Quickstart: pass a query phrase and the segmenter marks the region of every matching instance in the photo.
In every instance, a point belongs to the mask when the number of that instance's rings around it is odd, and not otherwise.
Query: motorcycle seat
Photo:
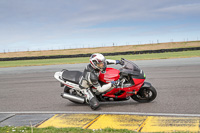
[[[82,72],[78,71],[71,71],[65,70],[64,72],[63,70],[62,77],[65,81],[68,81],[78,84],[81,77],[82,76]]]

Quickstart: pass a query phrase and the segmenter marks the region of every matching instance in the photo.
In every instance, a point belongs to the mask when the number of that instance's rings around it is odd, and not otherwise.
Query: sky
[[[74,48],[97,47],[107,46],[132,45],[167,42],[190,41],[200,40],[200,0],[0,0],[0,52],[8,52],[25,51],[42,50],[65,49]]]

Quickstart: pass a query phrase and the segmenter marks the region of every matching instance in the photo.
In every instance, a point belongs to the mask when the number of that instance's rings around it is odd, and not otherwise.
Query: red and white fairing
[[[115,93],[120,92],[118,91],[123,91],[125,92],[120,95],[116,97],[119,98],[125,98],[134,94],[130,92],[136,91],[135,92],[135,94],[137,93],[143,84],[145,80],[145,79],[132,78],[132,79],[134,83],[135,84],[129,87],[121,87],[115,88],[103,95],[103,96],[108,97],[116,98]],[[112,68],[106,68],[106,72],[105,73],[101,73],[100,71],[99,80],[105,83],[110,83],[111,81],[115,81],[119,79],[120,77],[120,71],[116,69]]]

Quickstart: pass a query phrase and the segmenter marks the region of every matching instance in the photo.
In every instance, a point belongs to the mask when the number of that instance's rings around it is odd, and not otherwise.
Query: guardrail
[[[187,51],[196,50],[200,50],[200,47],[193,47],[191,48],[182,48],[170,49],[166,49],[152,50],[136,51],[129,51],[123,52],[107,53],[103,53],[104,56],[108,56],[121,55],[128,55],[133,54],[131,55],[142,54],[157,53],[174,52]],[[89,57],[92,55],[90,54],[78,54],[74,55],[62,55],[46,56],[42,56],[26,57],[20,57],[4,58],[0,58],[0,61],[8,61],[23,60],[27,60],[44,59],[49,59],[66,58],[70,58],[85,57]]]

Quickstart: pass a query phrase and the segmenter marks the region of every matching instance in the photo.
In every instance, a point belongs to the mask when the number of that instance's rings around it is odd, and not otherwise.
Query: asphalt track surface
[[[151,83],[156,89],[158,94],[156,99],[152,102],[148,103],[137,103],[131,99],[127,101],[119,102],[107,102],[101,103],[101,107],[97,111],[102,113],[107,112],[125,112],[130,113],[134,112],[139,113],[181,114],[189,114],[200,115],[200,57],[195,58],[169,59],[156,60],[136,61],[135,62],[141,69],[143,69],[147,77],[146,81]],[[68,65],[62,65],[40,66],[24,67],[4,68],[0,68],[0,113],[5,112],[75,112],[93,112],[88,105],[80,104],[75,104],[65,99],[61,98],[60,93],[64,91],[59,85],[59,83],[53,76],[56,71],[60,71],[61,69],[78,70],[82,71],[87,64],[72,64]],[[121,66],[115,65],[114,64],[108,67],[112,67],[118,68]]]

